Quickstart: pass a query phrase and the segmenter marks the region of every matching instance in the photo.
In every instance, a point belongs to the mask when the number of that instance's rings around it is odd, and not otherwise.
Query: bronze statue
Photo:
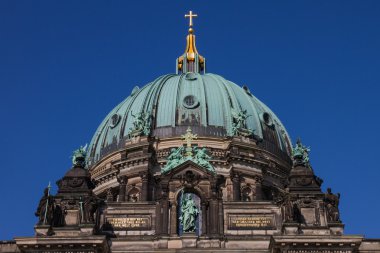
[[[196,220],[199,213],[199,210],[194,201],[191,194],[188,193],[184,194],[182,189],[181,195],[182,193],[181,210],[181,216],[179,217],[180,223],[181,223],[183,227],[182,228],[183,232],[195,232],[196,228]]]

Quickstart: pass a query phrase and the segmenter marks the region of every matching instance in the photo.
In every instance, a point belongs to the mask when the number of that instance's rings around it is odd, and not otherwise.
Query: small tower
[[[191,10],[189,13],[185,15],[185,18],[189,18],[189,28],[187,38],[187,43],[186,48],[184,54],[177,59],[176,64],[177,64],[176,71],[177,74],[184,73],[192,72],[197,73],[205,73],[205,65],[206,61],[204,57],[199,54],[196,48],[195,42],[195,38],[193,26],[193,17],[197,17],[197,14],[193,14]]]

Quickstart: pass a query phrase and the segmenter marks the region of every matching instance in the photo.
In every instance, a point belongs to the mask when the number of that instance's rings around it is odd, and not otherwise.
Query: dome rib
[[[280,120],[268,107],[255,97],[234,83],[225,79],[221,76],[209,73],[202,75],[198,73],[185,73],[180,75],[172,74],[163,75],[141,88],[134,94],[128,97],[111,111],[99,126],[90,144],[88,163],[90,167],[100,160],[105,155],[123,148],[126,139],[130,138],[129,133],[134,120],[130,113],[136,114],[143,111],[152,115],[151,133],[159,138],[180,137],[190,123],[194,132],[201,136],[227,137],[232,133],[233,121],[232,110],[241,111],[246,109],[249,116],[246,121],[246,127],[254,131],[255,136],[264,139],[263,148],[267,147],[273,150],[279,150],[289,156],[291,143],[287,133]],[[267,113],[273,120],[274,127],[266,126],[262,118],[262,113]],[[194,96],[194,107],[184,104],[185,96]],[[116,112],[121,118],[115,125],[111,127],[111,119]],[[265,134],[263,128],[267,129]]]

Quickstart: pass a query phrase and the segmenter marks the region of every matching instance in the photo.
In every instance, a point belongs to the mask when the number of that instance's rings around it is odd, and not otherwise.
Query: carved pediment
[[[167,179],[176,178],[182,178],[186,176],[186,172],[189,176],[188,171],[190,171],[196,176],[202,178],[210,178],[215,176],[215,174],[203,167],[197,164],[191,160],[189,160],[185,162],[172,169],[172,170],[165,174],[163,174],[163,178]]]

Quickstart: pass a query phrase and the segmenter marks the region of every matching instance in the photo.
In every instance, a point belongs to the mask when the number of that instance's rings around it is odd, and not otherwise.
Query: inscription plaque
[[[108,217],[106,219],[109,226],[115,230],[151,230],[151,216],[149,215],[130,215],[126,216]]]
[[[250,215],[244,214],[229,214],[228,217],[228,229],[233,230],[244,230],[265,229],[275,229],[274,219],[273,215],[259,215],[254,214]]]

